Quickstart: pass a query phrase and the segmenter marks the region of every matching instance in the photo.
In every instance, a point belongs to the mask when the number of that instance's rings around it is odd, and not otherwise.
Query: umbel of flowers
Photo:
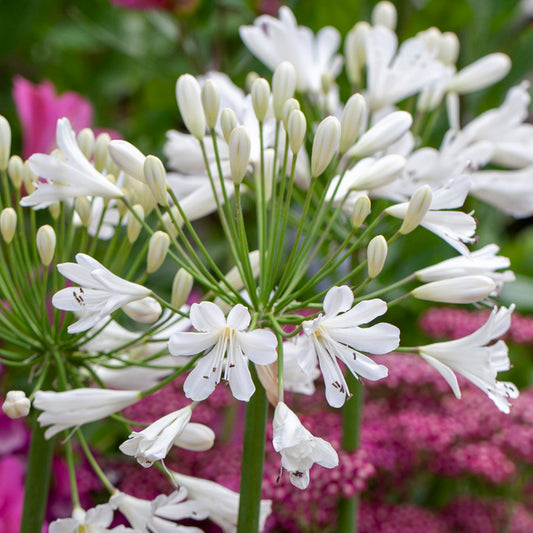
[[[179,77],[176,87],[177,105],[188,134],[171,130],[165,149],[170,173],[156,156],[144,154],[130,143],[84,129],[76,135],[67,119],[57,121],[57,151],[33,155],[26,161],[10,156],[10,125],[0,120],[0,166],[3,176],[0,267],[2,363],[27,370],[27,393],[12,390],[2,408],[11,416],[26,416],[31,404],[38,414],[34,422],[22,531],[32,533],[41,529],[55,435],[61,435],[71,475],[73,517],[53,523],[50,530],[59,532],[94,526],[108,532],[115,509],[138,531],[199,531],[198,527],[177,525],[181,519],[213,520],[226,531],[260,531],[269,513],[270,501],[260,501],[268,401],[273,405],[273,446],[296,491],[311,484],[313,463],[335,469],[339,456],[331,444],[306,429],[284,398],[285,389],[306,393],[320,374],[328,405],[346,411],[343,446],[350,451],[359,443],[356,416],[359,381],[385,379],[389,370],[371,356],[392,351],[414,351],[440,372],[459,397],[458,373],[486,392],[502,412],[519,393],[513,384],[497,381],[497,372],[509,369],[506,344],[497,340],[509,326],[512,309],[494,307],[498,291],[513,275],[495,245],[471,252],[477,222],[460,208],[470,193],[516,216],[531,215],[533,134],[524,123],[529,99],[525,85],[512,88],[502,106],[461,125],[459,95],[484,88],[506,75],[511,62],[502,54],[491,55],[457,71],[458,38],[432,28],[397,46],[394,7],[385,1],[376,6],[371,24],[359,22],[344,40],[344,66],[355,93],[343,104],[335,82],[343,67],[338,31],[324,27],[316,36],[298,24],[289,8],[281,8],[278,19],[265,15],[240,31],[247,48],[274,71],[271,81],[257,77],[247,95],[223,73]],[[213,445],[212,429],[192,421],[196,405],[226,383],[236,399],[246,402],[240,496],[219,485],[166,470],[164,459],[173,446],[201,452]],[[484,326],[464,339],[417,347],[400,347],[400,330],[381,316],[410,298],[457,304],[477,303],[495,308]],[[119,492],[94,457],[81,426],[110,416],[125,429],[120,450],[146,468],[159,463],[176,492],[147,502]],[[384,273],[395,276],[386,256],[403,239],[423,239],[429,230],[450,245],[455,256],[435,265],[414,265],[409,276],[385,282]],[[187,374],[183,389],[191,404],[142,428],[117,413],[183,374]],[[72,442],[76,440],[110,495],[109,504],[85,512],[79,504]],[[214,213],[228,255],[216,261],[213,244],[194,222]],[[435,114],[445,107],[450,125],[439,150],[424,145]],[[340,501],[339,531],[354,531],[356,500]],[[169,298],[152,288],[165,259],[177,273],[167,283]],[[407,98],[414,104],[414,116],[402,109]],[[200,296],[189,306],[192,287]],[[496,170],[480,170],[490,162]]]

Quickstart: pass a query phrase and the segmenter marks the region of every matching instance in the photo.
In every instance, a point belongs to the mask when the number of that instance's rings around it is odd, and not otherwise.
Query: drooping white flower
[[[294,412],[290,410],[284,402],[278,402],[275,410],[273,422],[273,447],[282,456],[281,465],[289,472],[291,483],[299,489],[305,489],[309,484],[309,469],[316,463],[326,468],[333,468],[339,465],[338,455],[331,444],[320,438],[314,436],[303,426]]]
[[[81,196],[90,196],[108,198],[118,198],[123,196],[123,192],[98,171],[94,167],[83,154],[78,144],[70,123],[67,118],[58,119],[56,137],[58,146],[65,159],[64,161],[52,155],[42,154],[34,154],[29,158],[28,163],[32,172],[46,180],[46,182],[39,183],[36,190],[31,194],[23,198],[20,203],[24,206],[33,206],[39,209],[46,207],[56,202]]]
[[[191,518],[197,520],[206,520],[208,514],[206,508],[199,502],[187,500],[187,490],[181,489],[167,496],[159,495],[152,501],[141,499],[119,492],[114,493],[109,501],[112,508],[117,509],[124,515],[135,530],[144,533],[202,533],[202,530],[196,527],[179,525],[176,521]]]
[[[340,35],[337,29],[328,26],[321,29],[315,37],[309,28],[298,25],[293,13],[288,7],[282,6],[279,11],[279,19],[267,15],[263,15],[255,19],[253,26],[240,26],[239,31],[241,38],[249,50],[272,71],[283,61],[289,61],[295,68],[297,81],[296,86],[298,91],[307,91],[316,93],[320,92],[323,75],[327,75],[334,79],[340,72],[342,65],[342,57],[336,53],[340,45]]]
[[[155,461],[164,459],[173,445],[187,449],[191,449],[199,451],[207,450],[213,445],[215,436],[212,430],[203,424],[189,423],[193,410],[189,406],[166,415],[157,420],[140,432],[132,431],[127,440],[118,447],[124,454],[136,457],[137,461],[145,468],[151,466]]]
[[[311,342],[307,350],[313,350],[314,360],[318,360],[326,387],[326,399],[331,406],[340,407],[344,404],[346,397],[350,394],[341,369],[336,359],[340,359],[356,377],[360,376],[372,380],[377,380],[387,376],[388,371],[385,366],[377,364],[361,352],[367,352],[373,354],[383,354],[395,349],[399,344],[399,329],[389,323],[380,323],[367,328],[358,327],[385,313],[387,309],[386,302],[376,299],[360,302],[352,308],[353,294],[348,286],[332,287],[325,296],[323,306],[325,313],[313,320],[302,322],[304,332]],[[309,355],[302,353],[303,358]]]
[[[82,315],[81,319],[68,327],[69,333],[76,333],[87,330],[119,308],[127,304],[147,297],[152,292],[143,286],[127,281],[112,273],[96,260],[85,254],[79,253],[75,256],[77,263],[63,263],[58,265],[59,272],[67,278],[79,285],[79,287],[62,289],[53,296],[52,303],[58,309],[77,312]]]
[[[497,382],[497,372],[509,370],[510,366],[507,345],[502,340],[489,344],[500,337],[510,328],[511,316],[514,306],[508,309],[504,307],[493,309],[486,323],[476,331],[469,335],[459,339],[418,347],[419,354],[430,364],[435,367],[448,383],[457,398],[461,398],[461,392],[454,372],[461,374],[475,385],[485,392],[502,412],[508,413],[510,405],[508,399],[517,398],[519,393],[515,385],[509,382]]]
[[[225,533],[236,533],[239,508],[239,493],[233,491],[219,484],[209,480],[188,476],[175,472],[171,472],[173,478],[176,483],[187,490],[188,496],[191,500],[197,503],[207,510],[209,519],[219,525]],[[263,531],[266,520],[271,512],[271,500],[261,500],[260,504],[259,527],[259,532]]]
[[[43,411],[37,419],[42,427],[50,426],[44,433],[47,440],[64,429],[77,426],[104,418],[133,404],[141,399],[140,391],[128,391],[91,388],[80,388],[62,392],[48,391],[36,391],[32,406]]]
[[[135,530],[121,525],[111,529],[110,527],[113,520],[113,511],[108,504],[102,504],[86,511],[78,507],[74,509],[71,518],[64,518],[58,519],[51,523],[49,527],[49,533],[78,533],[82,532],[93,533],[103,533],[107,532],[114,533],[125,533],[130,532],[134,533]]]
[[[224,381],[228,382],[234,397],[247,402],[255,390],[248,367],[248,359],[257,364],[270,364],[277,359],[277,339],[271,331],[261,330],[245,331],[249,326],[251,318],[247,308],[240,304],[233,307],[226,318],[220,307],[210,301],[191,305],[190,320],[197,332],[184,332],[173,334],[169,341],[169,350],[172,355],[193,355],[204,351],[208,351],[198,362],[184,383],[184,391],[187,397],[196,401],[201,401],[209,396],[219,382],[224,368]]]

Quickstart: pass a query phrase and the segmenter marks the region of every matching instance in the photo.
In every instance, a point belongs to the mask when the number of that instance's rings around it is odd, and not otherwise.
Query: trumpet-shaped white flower
[[[107,532],[114,533],[125,533],[129,532],[134,533],[135,530],[121,525],[111,529],[110,526],[113,519],[113,511],[108,504],[102,504],[86,511],[78,507],[74,509],[71,518],[63,518],[56,520],[49,525],[49,533],[78,533],[82,532],[95,533],[103,533]]]
[[[333,468],[338,466],[339,461],[337,453],[329,443],[321,438],[315,437],[303,426],[294,412],[283,402],[278,402],[275,411],[273,422],[273,447],[282,456],[281,465],[289,472],[291,483],[299,489],[305,489],[309,484],[309,469],[316,463],[326,468]]]
[[[203,520],[207,518],[207,512],[204,506],[199,502],[186,500],[187,492],[184,488],[167,496],[159,495],[152,501],[137,498],[121,492],[114,493],[109,502],[114,509],[118,509],[135,529],[142,533],[203,533],[200,528],[189,526],[182,526],[174,522],[190,518],[197,520]]]
[[[208,397],[221,379],[223,367],[225,367],[223,380],[228,383],[235,398],[245,401],[249,400],[255,390],[248,367],[248,359],[257,364],[271,364],[277,359],[277,339],[271,331],[264,330],[244,331],[248,328],[251,318],[249,312],[243,305],[239,304],[232,308],[226,319],[220,307],[210,301],[191,305],[190,319],[197,332],[178,332],[169,339],[169,350],[172,355],[192,355],[209,350],[198,362],[185,381],[184,390],[187,397],[196,401],[200,401]]]
[[[298,91],[320,92],[323,75],[326,75],[334,79],[339,73],[342,67],[342,57],[336,53],[340,45],[340,35],[337,29],[330,27],[323,27],[315,37],[309,28],[298,25],[293,13],[288,7],[282,6],[279,11],[279,19],[267,15],[263,15],[255,19],[253,26],[240,26],[239,31],[241,38],[249,50],[272,71],[283,61],[289,61],[295,68],[297,81],[296,86]]]
[[[340,359],[356,377],[360,376],[372,380],[377,380],[387,376],[388,370],[385,366],[377,364],[360,351],[375,354],[384,354],[397,348],[399,344],[399,329],[389,323],[382,323],[366,328],[357,327],[385,313],[387,309],[386,302],[376,299],[360,302],[352,308],[353,294],[348,286],[332,287],[325,296],[323,306],[325,313],[313,320],[302,322],[303,329],[310,342],[309,348],[314,354],[314,364],[317,359],[326,384],[326,399],[332,407],[342,407],[349,392],[343,373],[336,359]],[[308,355],[304,349],[301,356],[309,362]]]
[[[48,181],[39,184],[33,193],[23,198],[20,203],[24,206],[33,206],[37,208],[44,208],[55,202],[82,196],[90,196],[108,198],[118,198],[123,196],[122,191],[96,170],[83,154],[77,143],[75,135],[68,118],[58,119],[56,137],[58,146],[65,159],[65,161],[51,155],[43,154],[34,154],[29,158],[28,163],[32,172]]]
[[[497,382],[497,372],[509,370],[510,366],[507,345],[502,340],[489,344],[500,337],[510,328],[511,316],[514,306],[508,309],[503,307],[499,309],[494,308],[486,323],[479,329],[473,333],[460,339],[418,347],[419,354],[441,374],[448,383],[457,398],[462,397],[455,373],[459,373],[478,387],[483,390],[502,412],[508,413],[510,406],[508,399],[518,398],[519,392],[515,385],[509,382]]]
[[[53,296],[52,303],[58,309],[80,313],[83,318],[68,327],[69,333],[77,333],[89,329],[116,310],[127,304],[147,297],[152,292],[143,286],[127,281],[112,273],[96,260],[85,254],[80,253],[76,255],[76,263],[64,263],[58,265],[58,269],[62,275],[79,285],[79,287],[62,289]]]
[[[75,427],[104,418],[133,404],[141,399],[140,391],[129,391],[88,388],[80,388],[62,392],[48,391],[36,391],[33,406],[43,411],[37,419],[42,427],[51,426],[45,432],[45,438],[48,439],[61,431],[71,427]]]
[[[239,504],[239,493],[233,491],[219,484],[209,480],[188,476],[174,472],[172,472],[172,477],[176,483],[187,490],[188,496],[191,500],[197,503],[207,510],[209,519],[219,525],[225,533],[236,533],[237,527]],[[261,500],[260,504],[259,527],[259,532],[263,531],[266,520],[271,512],[271,500]]]
[[[187,449],[202,451],[209,449],[213,445],[215,436],[213,430],[202,424],[190,423],[192,412],[191,406],[167,414],[139,432],[132,432],[126,441],[118,447],[125,455],[134,456],[143,467],[150,467],[155,461],[164,459],[173,445]]]

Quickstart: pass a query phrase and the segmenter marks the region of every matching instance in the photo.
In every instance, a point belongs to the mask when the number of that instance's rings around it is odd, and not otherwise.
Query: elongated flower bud
[[[365,99],[362,95],[357,93],[351,96],[347,102],[343,111],[341,119],[341,133],[339,151],[342,155],[355,143],[360,134],[366,127],[368,116],[368,111]]]
[[[78,133],[77,138],[77,142],[80,149],[85,157],[89,160],[92,156],[94,151],[95,145],[95,138],[93,130],[89,128],[84,128]]]
[[[6,170],[9,160],[11,149],[11,131],[10,124],[4,116],[0,115],[0,170]]]
[[[10,157],[8,164],[8,174],[11,181],[15,189],[19,190],[21,186],[23,180],[24,164],[20,156],[14,155]]]
[[[333,116],[327,117],[318,125],[313,142],[311,162],[311,174],[314,179],[324,172],[333,157],[337,152],[339,147],[341,126],[337,118]]]
[[[427,212],[431,204],[433,195],[431,187],[428,185],[424,185],[415,191],[410,200],[405,217],[399,231],[402,234],[407,234],[414,230],[420,223]]]
[[[233,181],[237,185],[241,183],[246,173],[248,167],[251,147],[247,129],[243,126],[239,126],[232,131],[229,141],[229,153],[231,173]]]
[[[145,298],[128,303],[122,306],[122,310],[131,318],[136,321],[142,323],[153,323],[158,319],[162,311],[161,305],[152,297],[145,297]]]
[[[365,37],[371,29],[370,23],[364,21],[360,21],[348,32],[344,46],[344,52],[346,64],[346,71],[348,79],[350,83],[357,86],[361,86],[361,72],[366,62]]]
[[[136,204],[132,208],[138,216],[138,218],[132,213],[128,211],[127,220],[127,236],[130,243],[136,242],[142,227],[142,223],[138,220],[139,217],[142,221],[144,218],[144,209],[140,204]]]
[[[56,242],[56,235],[54,229],[49,225],[44,225],[39,228],[36,237],[36,242],[37,248],[41,261],[44,266],[49,266],[52,261],[55,252]]]
[[[106,169],[108,157],[108,148],[111,138],[109,134],[104,132],[97,136],[95,143],[94,152],[94,157],[93,157],[95,169],[99,172],[101,172]]]
[[[465,304],[478,302],[488,297],[496,288],[496,283],[490,278],[486,276],[465,276],[432,282],[426,284],[416,288],[411,293],[416,299],[446,303]]]
[[[145,182],[144,169],[145,158],[144,154],[129,142],[122,140],[112,140],[108,146],[108,151],[112,160],[118,167],[120,169],[130,176],[142,182]]]
[[[485,88],[497,82],[507,75],[511,67],[511,63],[510,59],[506,54],[500,53],[494,53],[483,57],[459,71],[452,79],[448,86],[448,90],[463,94],[468,93]]]
[[[296,72],[293,65],[288,61],[282,61],[276,68],[273,75],[272,86],[273,103],[274,113],[276,120],[282,120],[282,116],[283,106],[288,99],[293,97],[296,86]]]
[[[258,78],[253,83],[251,91],[252,103],[255,114],[259,122],[263,122],[268,111],[270,96],[270,87],[267,80],[263,78]]]
[[[170,245],[170,238],[167,233],[160,231],[156,231],[152,236],[150,240],[147,258],[147,273],[153,273],[161,266],[165,259]]]
[[[265,191],[265,201],[268,202],[270,201],[272,193],[273,183],[276,178],[276,170],[274,167],[275,155],[275,151],[273,148],[269,148],[264,151],[263,159],[264,161],[264,169]],[[260,173],[260,169],[255,170]]]
[[[454,65],[458,59],[460,47],[460,43],[458,38],[456,34],[452,32],[444,32],[441,37],[440,49],[438,58],[446,65]]]
[[[238,121],[234,111],[230,108],[226,108],[221,112],[220,123],[221,127],[225,141],[229,144],[229,140],[231,133],[238,125]]]
[[[284,104],[282,110],[282,119],[284,126],[284,128],[287,132],[288,128],[288,120],[292,111],[296,110],[300,110],[300,105],[298,101],[294,98],[289,98]]]
[[[74,204],[74,208],[76,212],[80,218],[81,223],[84,227],[88,227],[91,217],[91,205],[88,199],[84,196],[80,196],[75,198]]]
[[[289,117],[287,127],[287,132],[290,148],[293,154],[297,154],[303,145],[305,138],[307,125],[305,115],[299,110],[293,110]]]
[[[37,177],[32,171],[27,161],[23,165],[23,180],[24,186],[28,195],[35,191],[35,184],[37,181]]]
[[[397,14],[395,6],[391,2],[387,1],[381,1],[376,4],[372,12],[371,16],[371,20],[373,25],[380,25],[384,26],[393,31],[395,30],[397,22]]]
[[[144,178],[154,197],[159,204],[163,206],[168,206],[167,186],[166,177],[166,171],[163,164],[160,159],[152,155],[146,157],[144,164]]]
[[[175,275],[172,286],[171,301],[172,306],[179,310],[187,301],[193,287],[194,279],[191,274],[182,268],[180,268]]]
[[[354,229],[358,229],[363,223],[366,218],[370,212],[371,208],[371,203],[370,198],[366,195],[358,197],[354,204],[352,214],[352,223]]]
[[[60,202],[54,202],[48,206],[48,209],[53,219],[56,220],[59,216],[61,210],[61,206]]]
[[[368,276],[372,279],[376,278],[379,275],[383,268],[386,260],[388,248],[386,240],[381,234],[372,239],[369,243],[367,250]]]
[[[189,74],[184,74],[179,77],[176,86],[176,95],[179,110],[186,127],[191,134],[199,140],[205,136],[206,122],[201,100],[201,93],[199,85],[196,79]]]
[[[31,404],[30,400],[26,396],[25,392],[20,390],[8,390],[4,403],[2,405],[2,411],[10,418],[15,419],[24,417],[28,415],[30,410]]]
[[[2,237],[5,242],[9,244],[12,240],[14,236],[16,230],[17,224],[17,215],[15,209],[8,207],[3,209],[0,215],[0,230]]]
[[[214,129],[217,122],[220,103],[220,96],[218,88],[213,80],[209,79],[204,84],[201,91],[201,98],[207,125],[210,129]]]

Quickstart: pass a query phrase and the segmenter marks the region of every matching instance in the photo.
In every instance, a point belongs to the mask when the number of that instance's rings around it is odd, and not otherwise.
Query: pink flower
[[[22,466],[19,460],[12,456],[8,456],[0,460],[0,533],[13,533],[19,530],[21,518],[24,492],[23,485],[23,473]]]
[[[170,11],[174,10],[179,13],[192,12],[197,8],[200,2],[199,0],[110,0],[112,4],[129,9],[145,10],[154,9],[160,9]]]

